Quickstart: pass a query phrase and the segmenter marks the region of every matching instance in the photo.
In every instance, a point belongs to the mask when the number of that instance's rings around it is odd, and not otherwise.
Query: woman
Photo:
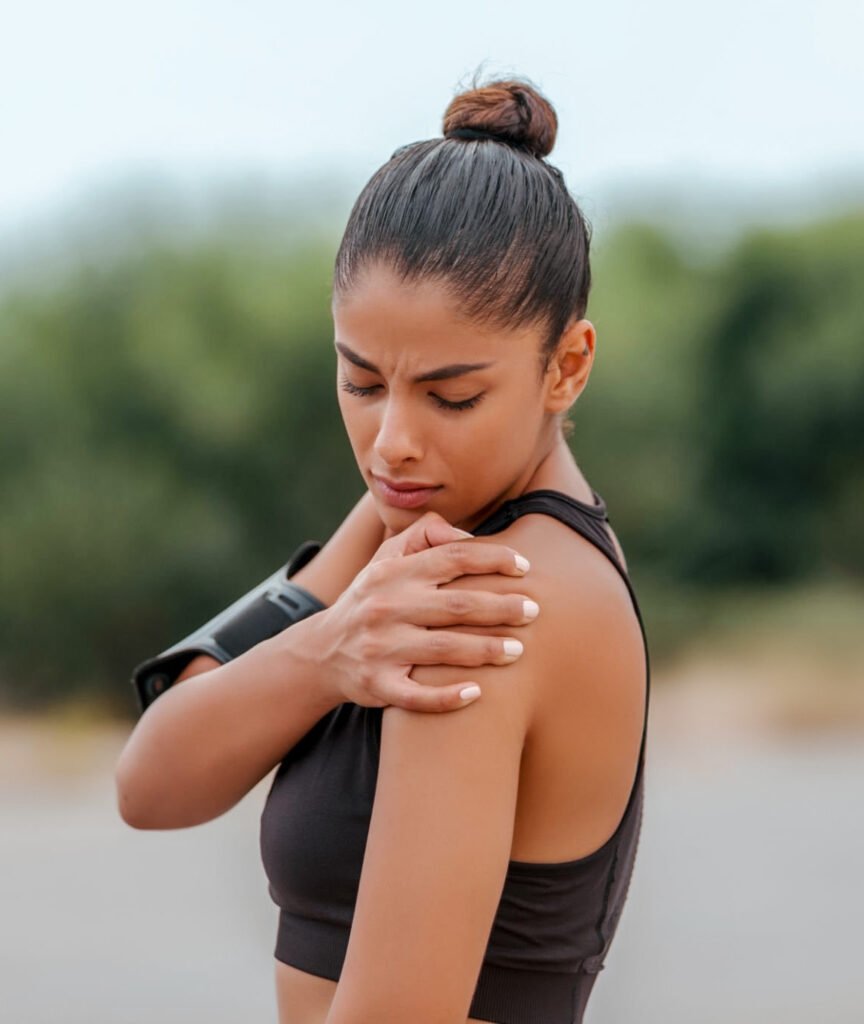
[[[578,1023],[615,931],[631,877],[640,829],[648,697],[647,647],[639,611],[603,502],[581,474],[566,440],[567,412],[587,384],[595,347],[595,329],[585,317],[590,280],[588,229],[559,172],[546,162],[558,126],[553,108],[529,82],[512,79],[477,86],[453,99],[445,113],[443,137],[405,145],[369,180],[353,209],[336,260],[332,305],[341,413],[367,491],[331,539],[291,577],[320,601],[320,610],[224,664],[201,655],[140,720],[117,766],[118,801],[125,820],[138,827],[182,827],[222,814],[279,763],[261,818],[261,850],[271,895],[280,908],[276,971],[280,1024],[459,1024],[466,1021]]]

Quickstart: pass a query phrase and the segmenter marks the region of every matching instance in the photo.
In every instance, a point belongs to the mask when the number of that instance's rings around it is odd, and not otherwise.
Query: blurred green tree
[[[697,488],[702,514],[687,523],[682,575],[708,583],[727,580],[779,582],[819,575],[860,579],[864,571],[864,310],[859,296],[864,272],[864,218],[859,215],[794,231],[760,232],[744,239],[720,269],[719,284],[723,301],[709,323],[696,385],[701,413],[692,424],[702,450]]]
[[[91,695],[120,714],[134,711],[132,691],[121,686],[135,663],[175,641],[273,571],[306,538],[326,540],[364,489],[338,411],[329,304],[335,235],[285,225],[290,245],[277,250],[269,241],[223,235],[168,245],[153,240],[113,261],[81,263],[63,279],[6,292],[0,308],[0,704],[24,708]],[[651,224],[626,224],[595,242],[589,317],[597,329],[597,354],[590,385],[574,408],[571,447],[594,485],[605,497],[651,622],[665,641],[693,626],[693,595],[721,587],[864,574],[861,505],[864,498],[864,311],[858,295],[864,264],[864,216],[809,227],[753,233],[713,261],[698,260]]]

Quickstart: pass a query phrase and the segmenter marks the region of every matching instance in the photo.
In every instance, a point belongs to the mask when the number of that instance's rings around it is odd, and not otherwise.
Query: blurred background
[[[644,826],[627,908],[587,1012],[587,1024],[786,1024],[860,1021],[864,737],[864,173],[862,7],[848,0],[692,4],[631,2],[405,6],[388,0],[301,10],[282,3],[39,1],[6,14],[0,42],[0,891],[0,1019],[42,1022],[276,1022],[271,960],[277,920],[259,860],[257,826],[270,777],[224,817],[197,828],[152,834],[129,829],[116,813],[112,768],[138,714],[129,678],[134,665],[176,641],[282,565],[303,539],[326,540],[363,491],[336,402],[329,300],[331,264],[354,197],[399,144],[439,135],[443,109],[474,73],[528,75],[556,106],[561,128],[551,159],[593,226],[591,318],[597,332],[596,367],[573,413],[572,448],[620,535],[647,623],[653,668]]]

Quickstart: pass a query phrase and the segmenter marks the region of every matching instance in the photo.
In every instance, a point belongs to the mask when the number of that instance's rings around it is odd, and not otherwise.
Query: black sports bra
[[[644,757],[647,728],[649,681],[647,640],[636,596],[605,525],[608,520],[605,503],[595,491],[593,506],[552,489],[537,489],[506,501],[471,532],[477,535],[495,534],[525,513],[546,513],[569,525],[596,546],[612,561],[627,585],[642,632],[646,658],[646,709],[636,775],[625,811],[613,835],[597,849],[576,860],[544,863],[511,860],[468,1016],[504,1024],[580,1024],[597,973],[602,969],[627,895],[641,829]],[[344,702],[323,717],[291,748],[277,769],[260,819],[260,847],[270,895],[280,909],[275,958],[314,975],[338,981],[346,954],[375,791],[383,710]]]

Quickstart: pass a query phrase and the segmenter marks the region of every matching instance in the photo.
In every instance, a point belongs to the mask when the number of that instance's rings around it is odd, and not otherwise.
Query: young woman
[[[125,820],[139,828],[174,828],[207,821],[231,807],[278,763],[261,819],[261,850],[271,895],[280,909],[275,955],[280,1024],[577,1024],[612,941],[631,878],[640,830],[648,698],[648,655],[640,613],[603,501],[584,478],[569,447],[567,413],[587,383],[595,349],[595,329],[585,317],[590,280],[588,227],[557,170],[547,162],[558,124],[549,103],[528,81],[511,79],[479,85],[453,99],[444,115],[443,136],[401,147],[371,178],[354,206],[336,259],[332,312],[341,414],[367,490],[335,534],[291,579],[320,600],[321,609],[223,665],[202,654],[141,718],[117,766],[118,804]]]

